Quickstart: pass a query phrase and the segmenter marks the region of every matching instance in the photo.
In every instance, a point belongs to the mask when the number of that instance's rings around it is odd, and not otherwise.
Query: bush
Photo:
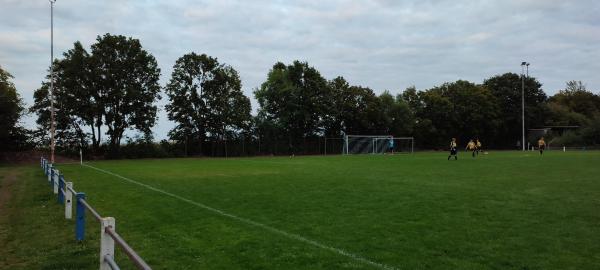
[[[120,158],[132,159],[141,158],[163,158],[169,156],[167,152],[163,150],[161,146],[152,142],[141,139],[132,140],[128,140],[126,145],[122,145],[119,150]]]
[[[556,146],[582,146],[586,145],[585,141],[581,135],[578,131],[567,131],[561,136],[555,137],[553,141],[552,139],[551,145]]]
[[[600,145],[600,115],[595,115],[589,122],[581,131],[581,135],[584,141],[589,145]]]

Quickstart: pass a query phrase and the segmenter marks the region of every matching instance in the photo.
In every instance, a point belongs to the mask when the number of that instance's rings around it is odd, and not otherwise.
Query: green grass
[[[48,184],[42,176],[39,167],[25,166],[14,167],[0,166],[0,190],[7,189],[10,193],[9,201],[0,207],[0,269],[9,269],[13,270],[26,269],[97,269],[98,235],[94,234],[89,235],[90,241],[78,243],[74,240],[74,230],[73,223],[64,219],[64,209],[59,206]],[[16,177],[15,181],[9,181],[7,176],[11,174]],[[2,194],[8,197],[8,192]],[[100,229],[95,225],[96,230]]]
[[[446,153],[418,153],[414,155],[246,158],[214,159],[178,159],[111,161],[93,162],[89,164],[185,199],[180,199],[87,167],[76,165],[62,165],[58,167],[75,185],[75,189],[86,193],[89,201],[102,215],[116,217],[118,232],[156,269],[378,269],[373,265],[268,229],[272,228],[317,242],[321,245],[335,248],[376,263],[399,269],[600,269],[600,152],[547,152],[542,158],[534,152],[492,152],[474,159],[463,154],[458,161],[446,161]],[[88,217],[88,240],[77,244],[73,239],[73,222],[61,219],[62,209],[55,204],[39,169],[22,168],[30,178],[24,186],[19,207],[41,217],[52,215],[57,221],[43,223],[38,219],[26,221],[39,224],[12,225],[8,231],[14,247],[36,246],[30,235],[43,235],[49,232],[66,235],[65,239],[53,236],[62,244],[54,256],[61,264],[43,255],[18,254],[20,259],[37,261],[31,268],[64,269],[97,268],[98,223]],[[251,222],[242,221],[200,207],[190,201],[205,205]],[[125,268],[131,267],[121,253],[117,259]]]

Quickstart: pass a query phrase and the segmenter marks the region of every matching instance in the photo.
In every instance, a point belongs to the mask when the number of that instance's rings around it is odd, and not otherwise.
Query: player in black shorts
[[[450,156],[449,154],[448,159],[449,161],[451,157],[454,156],[454,159],[457,160],[457,147],[456,138],[452,138],[451,142],[450,143]]]
[[[538,141],[538,146],[540,154],[541,155],[543,155],[543,153],[545,149],[546,144],[544,138],[545,137],[541,137]]]
[[[476,147],[476,154],[478,155],[481,150],[482,152],[482,145],[479,139],[477,137],[475,141]]]
[[[472,157],[475,157],[476,155],[476,146],[475,142],[471,139],[467,145],[465,150],[473,151],[472,152]]]

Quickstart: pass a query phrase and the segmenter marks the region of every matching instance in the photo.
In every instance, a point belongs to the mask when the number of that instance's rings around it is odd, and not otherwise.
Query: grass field
[[[542,158],[534,152],[492,152],[474,159],[463,154],[458,161],[446,161],[446,153],[419,153],[412,155],[272,157],[216,159],[182,159],[106,161],[88,163],[91,167],[76,165],[60,165],[59,170],[75,183],[75,189],[86,193],[89,201],[102,215],[116,217],[118,232],[156,269],[574,269],[600,269],[600,152],[547,152]],[[54,269],[45,265],[53,261],[44,256],[64,256],[57,268],[97,268],[98,224],[90,216],[85,244],[77,243],[72,239],[73,222],[61,220],[62,210],[55,202],[39,168],[22,168],[30,179],[19,198],[27,203],[27,188],[35,190],[32,209],[54,221],[50,223],[31,218],[19,226],[8,226],[9,248],[53,248],[41,240],[27,240],[24,234],[43,235],[40,231],[54,230],[68,238],[53,254],[38,250],[35,261],[41,268]],[[15,252],[12,256],[27,258],[28,253]],[[126,267],[128,260],[121,255],[117,260]],[[33,206],[41,202],[50,206],[43,209]],[[19,211],[13,202],[13,213]]]

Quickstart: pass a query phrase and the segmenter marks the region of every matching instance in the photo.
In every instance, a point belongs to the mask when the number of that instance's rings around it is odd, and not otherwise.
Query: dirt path
[[[49,154],[43,151],[31,150],[32,151],[12,152],[4,152],[0,153],[0,163],[3,163],[15,165],[28,165],[39,164],[41,156],[48,158]],[[62,163],[79,162],[79,160],[58,155],[56,155],[55,158],[56,163]]]
[[[17,174],[16,170],[9,170],[5,175],[0,184],[0,215],[5,212],[4,211],[5,205],[11,200],[12,196],[11,191],[13,187],[17,180]]]

